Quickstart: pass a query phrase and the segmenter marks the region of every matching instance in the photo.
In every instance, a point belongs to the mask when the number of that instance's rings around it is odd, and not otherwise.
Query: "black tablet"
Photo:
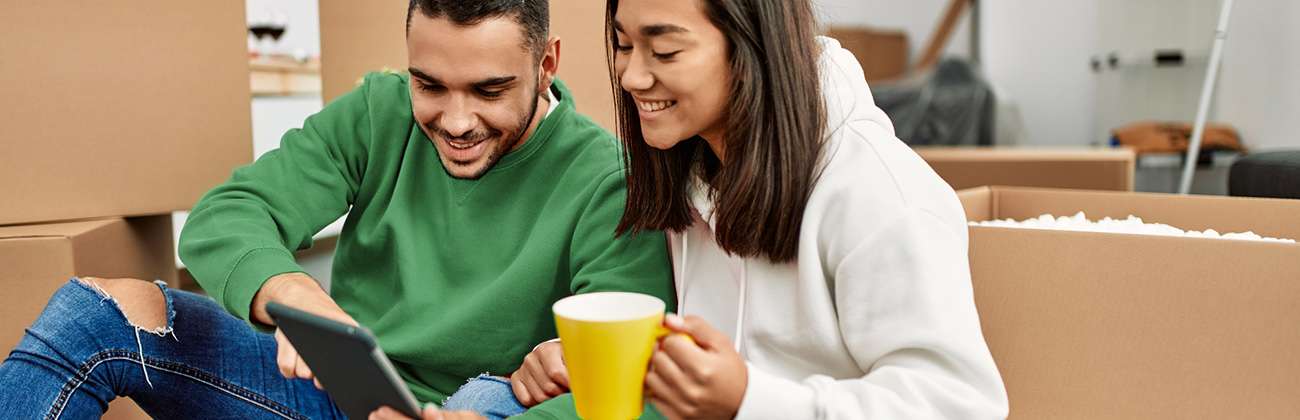
[[[382,406],[388,406],[411,418],[420,418],[419,404],[377,344],[372,334],[366,328],[352,326],[273,302],[267,304],[267,311],[338,406],[349,418],[364,419]]]

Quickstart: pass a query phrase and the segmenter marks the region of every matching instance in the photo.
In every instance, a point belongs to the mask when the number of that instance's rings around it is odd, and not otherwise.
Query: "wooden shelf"
[[[254,97],[311,95],[319,95],[321,91],[320,63],[318,58],[304,62],[300,62],[287,57],[272,56],[268,57],[250,57],[250,82],[251,92]]]

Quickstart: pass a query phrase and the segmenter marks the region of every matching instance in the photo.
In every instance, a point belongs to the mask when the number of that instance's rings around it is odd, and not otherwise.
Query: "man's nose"
[[[463,100],[452,100],[448,108],[444,110],[438,122],[439,126],[450,136],[454,138],[462,137],[473,132],[478,124],[478,119],[475,113],[467,107]]]

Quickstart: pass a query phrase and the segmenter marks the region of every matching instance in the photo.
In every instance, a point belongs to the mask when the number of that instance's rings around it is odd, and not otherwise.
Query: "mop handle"
[[[1189,193],[1202,142],[1207,121],[1209,108],[1213,99],[1213,95],[1221,62],[1224,43],[1227,39],[1230,17],[1234,0],[1224,0],[1213,43],[1211,54],[1200,100],[1192,136],[1188,147],[1180,182],[1179,193],[1184,195]]]

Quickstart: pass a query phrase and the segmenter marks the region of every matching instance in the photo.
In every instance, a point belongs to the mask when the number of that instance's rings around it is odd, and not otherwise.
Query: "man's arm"
[[[658,297],[666,303],[667,311],[674,312],[677,304],[665,234],[660,231],[651,231],[615,236],[615,231],[624,211],[626,199],[626,182],[621,169],[609,174],[599,181],[573,235],[572,242],[571,272],[575,273],[571,281],[571,291],[576,294],[603,291],[638,292]]]
[[[676,310],[675,294],[665,234],[659,231],[642,232],[635,235],[614,236],[625,207],[626,195],[626,183],[621,169],[593,181],[590,198],[575,229],[571,242],[570,272],[574,273],[569,287],[574,294],[607,291],[637,292],[656,296],[665,302],[667,311],[672,312]],[[559,343],[553,340],[539,345],[526,356],[518,370],[511,375],[512,391],[524,406],[531,407],[549,400],[568,391],[569,382]],[[571,401],[568,406],[571,413]]]
[[[368,151],[367,147],[370,131],[367,98],[367,84],[333,102],[319,113],[308,118],[301,129],[291,130],[284,135],[280,148],[267,153],[254,163],[236,170],[228,181],[207,193],[195,206],[182,232],[179,249],[180,256],[201,286],[230,312],[244,319],[267,324],[264,309],[253,305],[254,298],[267,280],[278,275],[304,272],[294,259],[293,251],[310,246],[315,233],[345,213],[357,194]]]

